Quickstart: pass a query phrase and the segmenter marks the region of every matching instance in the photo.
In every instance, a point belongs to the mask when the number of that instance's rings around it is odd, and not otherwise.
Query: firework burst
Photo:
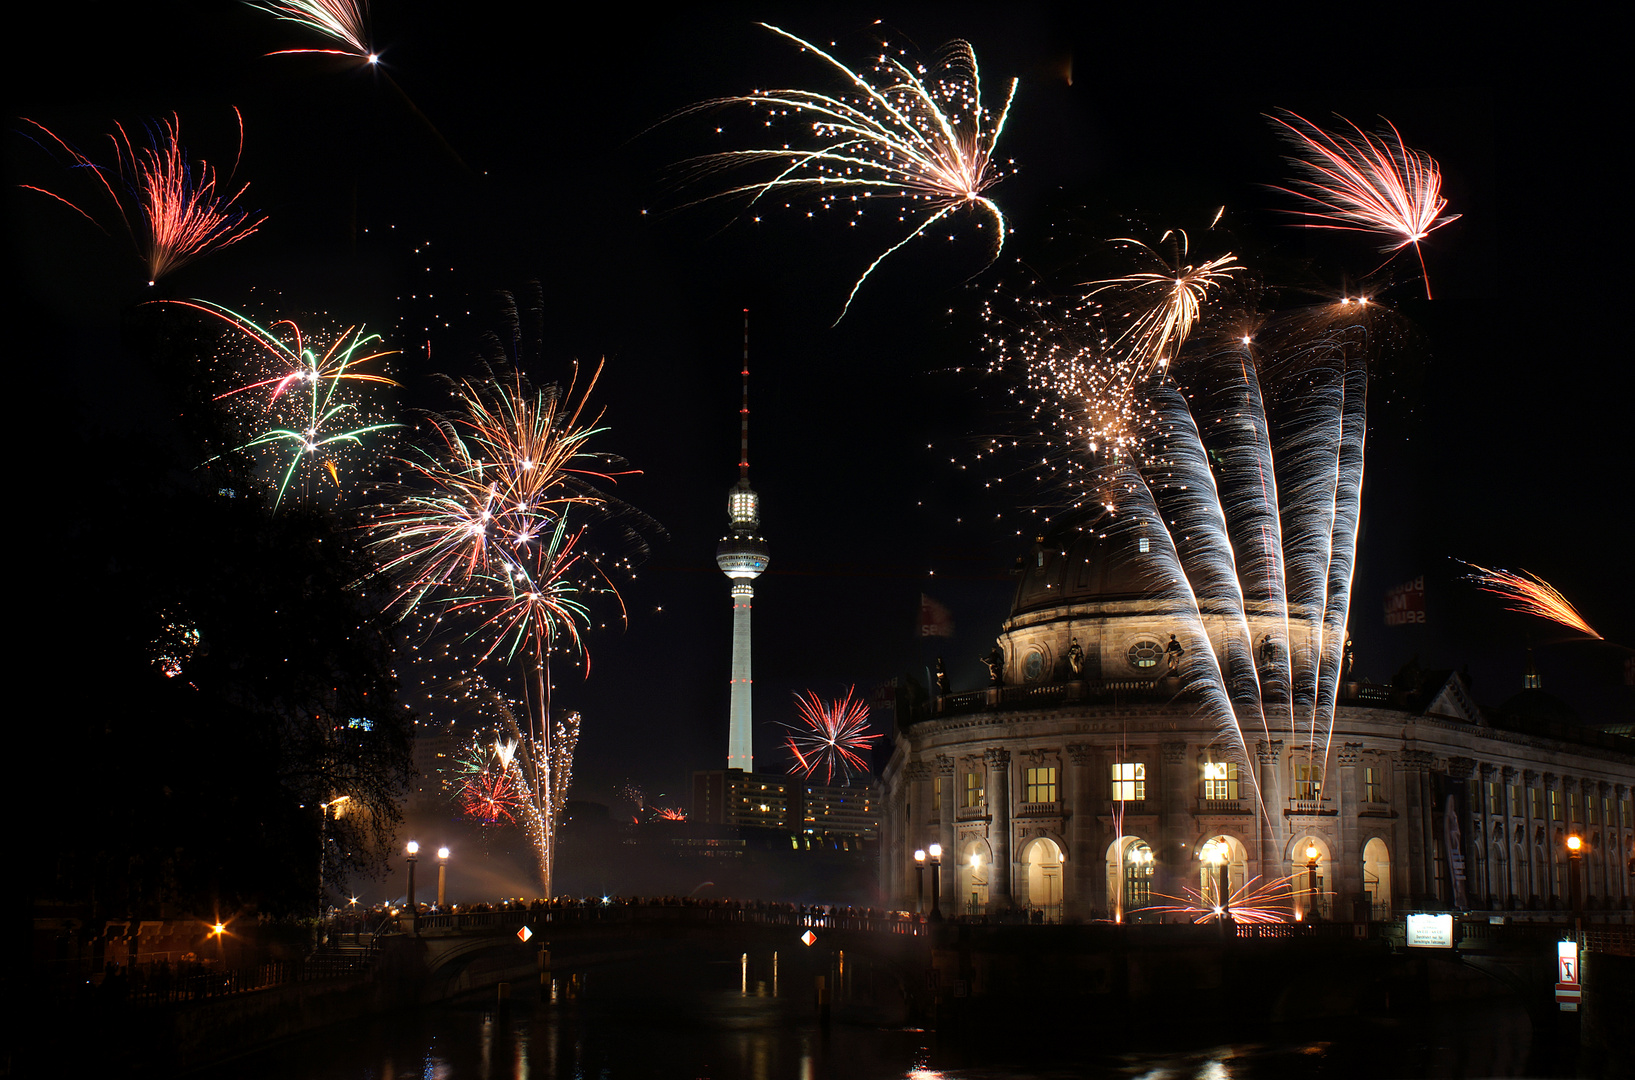
[[[137,148],[121,125],[109,137],[115,155],[112,166],[100,166],[44,126],[25,119],[69,156],[71,167],[94,175],[102,192],[108,197],[147,267],[150,286],[166,274],[206,254],[232,245],[254,234],[265,219],[235,206],[248,184],[231,193],[218,192],[215,169],[203,161],[190,162],[179,142],[179,118],[158,121],[150,130],[150,144]],[[22,185],[61,201],[101,228],[95,217],[70,199],[41,187]],[[238,116],[240,151],[243,143],[242,115]]]
[[[1385,120],[1385,131],[1372,135],[1341,116],[1351,133],[1329,132],[1291,112],[1278,116],[1270,116],[1299,155],[1291,159],[1303,175],[1293,188],[1276,188],[1303,200],[1310,209],[1289,212],[1307,219],[1307,227],[1366,232],[1385,237],[1387,253],[1413,246],[1426,282],[1427,299],[1432,296],[1419,243],[1433,231],[1459,218],[1459,214],[1440,216],[1448,203],[1441,193],[1441,169],[1431,156],[1405,146],[1396,127]]]
[[[813,692],[795,696],[802,726],[783,725],[795,733],[787,737],[786,744],[794,758],[790,773],[801,773],[810,779],[820,768],[825,772],[825,783],[831,783],[837,770],[846,781],[856,774],[869,772],[869,765],[858,752],[868,750],[871,742],[882,737],[880,733],[867,734],[869,711],[866,701],[854,697],[855,687],[851,687],[842,699],[825,702]]]
[[[1494,594],[1505,601],[1506,610],[1545,619],[1598,640],[1605,640],[1583,618],[1561,593],[1542,579],[1524,570],[1519,573],[1497,569],[1490,569],[1471,563],[1462,563],[1475,572],[1465,577],[1484,591]]]
[[[1115,278],[1086,283],[1093,286],[1088,296],[1117,290],[1130,318],[1111,343],[1108,352],[1132,362],[1141,375],[1149,376],[1163,370],[1175,357],[1193,331],[1208,295],[1230,281],[1232,273],[1243,269],[1230,253],[1194,265],[1187,262],[1189,243],[1186,232],[1172,229],[1161,237],[1160,244],[1173,241],[1177,255],[1173,261],[1164,259],[1153,247],[1133,238],[1121,238],[1110,241],[1142,254],[1146,262],[1156,264],[1157,269],[1142,270]]]
[[[959,40],[945,46],[934,70],[882,51],[867,72],[853,70],[815,44],[763,22],[765,28],[823,60],[849,87],[836,95],[797,89],[765,90],[701,103],[685,113],[724,106],[747,106],[765,112],[768,128],[789,121],[806,125],[806,145],[730,151],[709,155],[687,163],[698,176],[743,166],[765,166],[772,171],[768,178],[731,187],[708,198],[746,197],[752,207],[771,196],[811,195],[826,209],[850,205],[856,225],[870,199],[891,201],[899,221],[912,227],[872,260],[854,283],[840,312],[841,319],[866,279],[886,258],[954,212],[969,209],[991,236],[989,263],[999,255],[1008,225],[997,205],[985,193],[1005,175],[993,156],[1018,82],[1012,80],[1003,106],[995,116],[982,104],[979,67],[971,44]]]
[[[271,473],[276,510],[298,479],[304,491],[327,483],[341,489],[341,466],[348,456],[365,446],[365,439],[402,426],[389,420],[377,392],[400,384],[370,365],[398,352],[380,348],[381,338],[356,325],[317,335],[304,330],[292,319],[279,319],[265,326],[240,313],[206,300],[161,302],[206,313],[236,331],[217,360],[228,368],[224,374],[228,387],[213,398],[227,412],[243,441],[236,448],[263,456]]]
[[[571,783],[571,765],[581,723],[579,713],[552,716],[550,673],[551,654],[564,646],[590,664],[579,631],[591,615],[583,597],[611,594],[623,612],[623,602],[597,556],[584,554],[585,526],[570,524],[568,515],[609,520],[624,509],[595,486],[625,474],[614,457],[590,451],[584,444],[601,429],[583,411],[595,374],[582,395],[571,384],[534,390],[508,355],[492,356],[487,378],[453,383],[454,408],[427,418],[436,438],[399,459],[404,471],[389,500],[377,507],[367,525],[381,574],[391,582],[390,606],[406,618],[419,615],[434,634],[445,622],[463,629],[465,642],[480,639],[475,664],[497,659],[520,664],[526,713],[522,719],[501,699],[503,720],[516,745],[515,762],[528,793],[520,815],[535,848],[545,896],[551,893],[557,815]],[[522,336],[514,297],[506,297],[514,344]],[[626,529],[626,540],[640,541],[639,533]]]
[[[324,49],[307,48],[277,50],[267,55],[280,55],[304,53],[318,53],[356,57],[374,65],[379,59],[368,43],[367,4],[362,0],[273,0],[267,3],[255,3],[250,5],[273,15],[283,21],[290,22],[337,42],[344,47]]]

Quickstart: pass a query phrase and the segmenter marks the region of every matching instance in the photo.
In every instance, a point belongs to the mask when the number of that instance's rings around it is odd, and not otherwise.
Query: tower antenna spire
[[[727,768],[753,773],[752,692],[750,630],[753,589],[751,582],[765,570],[769,560],[768,546],[757,531],[760,521],[758,497],[748,482],[748,433],[749,415],[748,392],[748,332],[749,310],[744,308],[744,341],[740,419],[739,478],[728,494],[729,533],[717,545],[717,564],[732,581],[733,623],[731,690]]]
[[[742,381],[742,402],[740,411],[741,425],[741,445],[739,467],[740,480],[747,483],[749,462],[749,308],[744,308],[743,313],[743,352]]]

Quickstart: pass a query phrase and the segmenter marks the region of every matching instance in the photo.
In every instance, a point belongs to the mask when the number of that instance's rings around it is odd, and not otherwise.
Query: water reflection
[[[1500,1028],[1525,1028],[1525,1017],[1471,1014],[1465,1022],[1359,1021],[1332,1031],[1244,1032],[1241,1040],[1177,1047],[1175,1027],[1139,1034],[1089,1022],[1052,1038],[1015,1038],[1015,1025],[971,1023],[954,1032],[817,1023],[810,974],[792,958],[781,978],[773,955],[727,956],[708,963],[597,968],[588,976],[560,975],[544,998],[518,990],[509,1001],[437,1007],[336,1028],[272,1049],[201,1080],[648,1080],[1039,1080],[1070,1076],[1102,1080],[1276,1080],[1317,1075],[1335,1079],[1442,1075],[1517,1075],[1527,1055],[1523,1045],[1505,1067],[1491,1049],[1482,1057],[1473,1050],[1505,1043]],[[1452,1045],[1464,1067],[1448,1069]]]

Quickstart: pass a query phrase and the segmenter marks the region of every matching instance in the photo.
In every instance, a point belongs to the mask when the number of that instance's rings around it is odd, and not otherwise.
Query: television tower
[[[759,523],[758,497],[748,483],[748,436],[749,416],[748,393],[748,309],[744,310],[743,392],[740,413],[740,448],[739,478],[728,494],[729,534],[717,544],[717,565],[732,581],[733,622],[730,721],[727,768],[753,772],[751,636],[752,580],[765,570],[769,560],[768,544],[757,534]]]

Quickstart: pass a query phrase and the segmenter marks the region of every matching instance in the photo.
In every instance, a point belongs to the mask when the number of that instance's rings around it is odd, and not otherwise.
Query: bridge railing
[[[917,937],[929,931],[926,922],[912,915],[867,909],[711,904],[707,905],[621,899],[617,900],[543,904],[494,910],[421,913],[418,928],[421,935],[477,934],[516,929],[525,924],[537,928],[554,925],[579,925],[595,923],[668,922],[736,924],[834,930],[850,930]],[[396,919],[397,932],[411,933],[411,917],[404,913]]]

